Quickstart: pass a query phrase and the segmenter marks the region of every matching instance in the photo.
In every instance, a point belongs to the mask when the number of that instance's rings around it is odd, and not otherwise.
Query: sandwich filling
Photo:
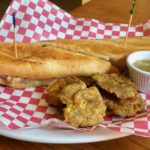
[[[47,86],[50,82],[52,79],[38,80],[40,79],[30,79],[18,77],[6,76],[1,76],[0,79],[0,85],[9,86],[9,87],[22,88],[32,87],[43,86]]]

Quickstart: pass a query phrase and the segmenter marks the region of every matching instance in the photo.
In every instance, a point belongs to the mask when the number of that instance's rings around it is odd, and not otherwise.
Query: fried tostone
[[[75,77],[67,77],[69,78],[61,79],[56,79],[51,82],[48,86],[46,90],[47,90],[48,95],[46,99],[47,102],[51,105],[58,107],[61,106],[59,107],[63,106],[62,102],[60,100],[60,96],[61,92],[64,88],[66,86],[73,83],[78,83],[84,85],[82,86],[86,86],[84,82],[83,82],[79,79]]]
[[[57,107],[63,105],[63,112],[62,109],[58,109],[59,111],[58,115],[59,113],[60,118],[64,118],[65,122],[69,123],[73,126],[76,127],[89,127],[94,126],[100,123],[105,115],[106,107],[103,100],[102,99],[101,95],[96,87],[92,87],[88,88],[87,87],[86,83],[75,77],[71,78],[67,78],[63,79],[55,80],[49,84],[47,90],[49,97],[47,98],[47,102],[52,105],[57,106]],[[63,116],[61,115],[60,115],[62,112]]]
[[[104,100],[105,104],[107,108],[107,113],[111,114],[112,115],[117,115],[123,117],[133,116],[137,114],[139,112],[143,111],[144,109],[145,104],[140,95],[137,91],[136,87],[135,87],[134,83],[133,83],[125,77],[117,74],[96,74],[91,77],[95,80],[99,89]]]
[[[64,109],[64,113],[65,121],[75,127],[89,127],[98,125],[102,120],[103,122],[103,118],[105,115],[106,107],[98,90],[96,87],[92,87],[84,89],[83,89],[76,93],[71,99],[68,96],[68,100],[69,98],[71,102],[68,103],[68,101],[66,98],[66,102],[63,98],[63,103],[67,104],[66,105],[66,107]]]
[[[144,102],[140,96],[141,95],[137,95],[133,98],[136,99],[136,103],[127,103],[126,105],[122,105],[118,103],[117,102],[116,100],[112,100],[112,98],[108,97],[103,97],[105,103],[107,108],[107,113],[112,115],[116,115],[122,117],[127,117],[136,115],[138,112],[142,112],[143,111],[145,106]]]
[[[136,96],[137,92],[137,90],[134,84],[130,80],[123,76],[116,74],[112,73],[114,74],[96,74],[92,76],[92,78],[97,84],[100,89],[102,89],[111,94],[114,94],[120,101],[120,103],[125,103],[126,100],[132,98]],[[132,99],[133,101],[137,99]]]

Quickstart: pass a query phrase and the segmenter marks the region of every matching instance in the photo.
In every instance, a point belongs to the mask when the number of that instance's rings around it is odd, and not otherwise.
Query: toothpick
[[[129,31],[133,17],[133,15],[131,15],[129,21],[127,30],[126,35],[124,46],[126,46],[128,37]]]
[[[16,13],[13,13],[12,16],[13,23],[14,29],[14,42],[15,56],[17,60],[18,57],[17,47],[16,36]]]
[[[133,0],[133,4],[131,9],[130,12],[130,17],[127,30],[126,35],[124,46],[126,46],[128,37],[129,31],[132,21],[134,13],[134,9],[136,2],[136,0]]]

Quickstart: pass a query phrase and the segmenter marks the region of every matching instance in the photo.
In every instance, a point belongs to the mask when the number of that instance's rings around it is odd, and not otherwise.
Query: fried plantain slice
[[[144,109],[145,105],[143,100],[139,94],[138,94],[133,98],[131,98],[135,100],[133,100],[129,99],[132,101],[134,101],[134,103],[131,103],[129,102],[123,105],[116,102],[118,101],[111,98],[113,97],[106,95],[104,96],[103,94],[103,97],[104,101],[107,108],[107,113],[113,115],[115,115],[123,117],[127,117],[136,115],[138,112],[142,112]]]
[[[73,83],[65,86],[62,90],[60,96],[61,102],[67,105],[71,103],[72,105],[73,101],[73,98],[74,94],[78,93],[77,92],[86,88],[86,84],[84,82],[82,83]]]
[[[103,116],[104,118],[105,114],[106,107],[98,90],[96,87],[89,87],[91,88],[86,88],[82,90],[81,90],[74,95],[74,98],[72,103],[67,103],[67,105],[64,109],[64,113],[65,121],[76,127],[89,127],[97,125],[102,121],[103,121]]]
[[[67,77],[69,78],[60,79],[56,79],[51,82],[48,86],[46,90],[47,90],[48,95],[46,99],[46,100],[50,105],[57,106],[63,106],[62,102],[61,102],[59,97],[60,97],[61,92],[64,87],[70,84],[75,83],[79,83],[84,84],[84,82],[83,82],[79,79],[75,77]]]
[[[130,80],[123,76],[116,74],[112,73],[114,74],[96,74],[92,76],[92,79],[95,80],[95,81],[99,87],[99,88],[103,89],[109,93],[114,94],[119,98],[119,99],[124,101],[125,100],[136,96],[137,90],[134,84]]]

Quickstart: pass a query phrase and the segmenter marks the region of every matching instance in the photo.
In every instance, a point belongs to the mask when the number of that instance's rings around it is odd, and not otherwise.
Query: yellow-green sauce
[[[141,70],[148,72],[150,72],[150,59],[140,59],[142,60],[138,60],[133,63],[134,66]]]

